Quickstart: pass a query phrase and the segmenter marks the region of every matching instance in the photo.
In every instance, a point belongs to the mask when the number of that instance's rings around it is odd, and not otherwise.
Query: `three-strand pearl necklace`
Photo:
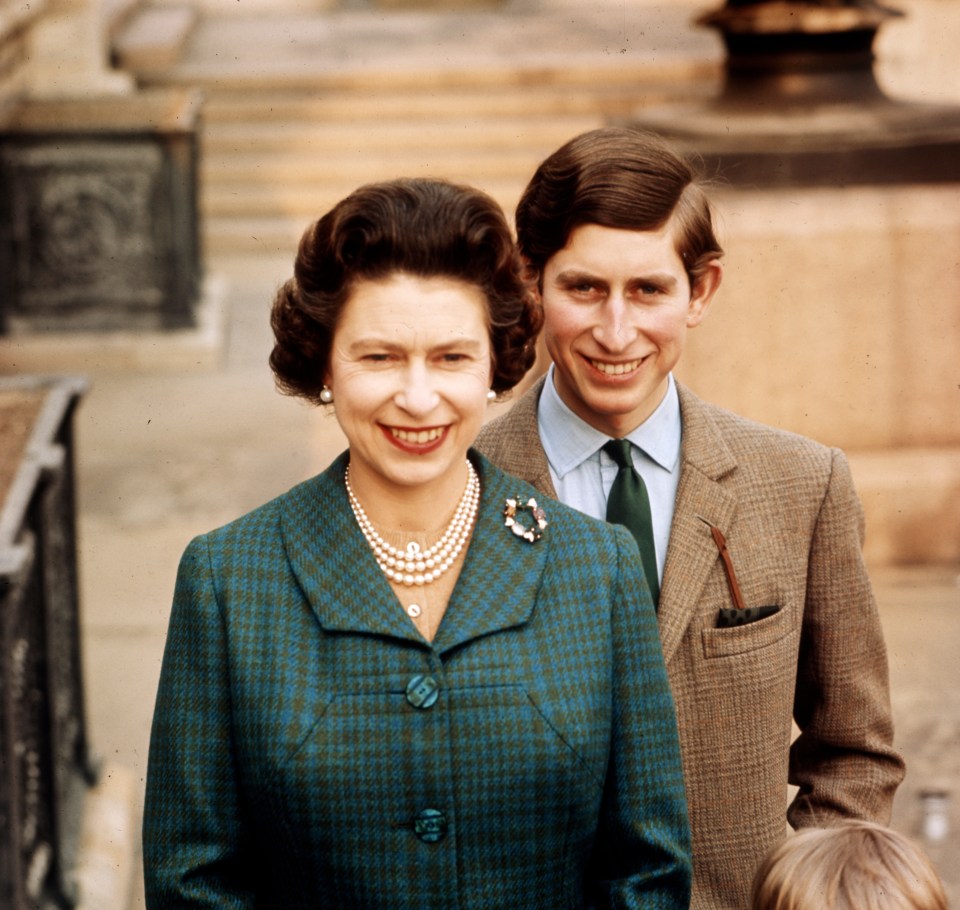
[[[419,544],[411,540],[404,549],[396,548],[387,543],[376,530],[357,499],[349,482],[349,464],[345,473],[345,484],[350,504],[361,531],[373,551],[380,568],[391,581],[407,586],[420,586],[432,583],[448,571],[457,559],[470,536],[478,511],[480,495],[480,482],[473,465],[467,460],[468,478],[466,486],[453,517],[439,540],[427,550],[422,550]]]

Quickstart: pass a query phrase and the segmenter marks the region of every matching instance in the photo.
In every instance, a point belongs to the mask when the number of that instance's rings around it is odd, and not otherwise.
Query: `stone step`
[[[880,565],[935,563],[956,566],[960,531],[960,511],[955,506],[960,488],[960,447],[927,448],[917,447],[866,451],[848,450],[847,454],[856,486],[864,508],[867,529],[863,552],[869,564]]]
[[[312,219],[308,216],[271,215],[259,216],[224,215],[220,216],[203,214],[203,239],[205,256],[209,259],[226,256],[244,256],[262,254],[276,254],[292,261],[300,236],[309,223],[338,200],[333,199],[331,203],[315,211]]]
[[[599,12],[542,10],[531,15],[504,11],[478,18],[440,13],[395,15],[338,13],[273,18],[208,15],[199,22],[186,53],[174,67],[140,67],[135,74],[139,83],[182,84],[246,92],[310,88],[327,90],[374,89],[449,89],[460,86],[602,85],[661,85],[675,91],[679,85],[716,80],[723,57],[720,41],[708,30],[691,27],[690,22],[699,5],[682,2],[652,8],[642,4],[628,16],[635,19],[627,47],[618,45],[622,29]],[[577,19],[583,31],[576,35]]]
[[[495,179],[478,174],[472,178],[453,173],[410,173],[398,168],[385,167],[380,170],[365,169],[357,173],[352,180],[339,176],[325,184],[314,185],[292,182],[282,184],[266,181],[258,185],[247,185],[238,190],[235,184],[208,188],[201,197],[201,213],[207,238],[211,228],[226,218],[257,219],[290,218],[310,219],[318,217],[361,184],[401,176],[431,176],[474,184],[487,192],[509,213],[515,205],[536,163],[535,158],[528,169],[512,178]]]
[[[240,255],[277,252],[292,256],[304,229],[363,182],[400,176],[396,168],[386,168],[380,172],[365,172],[361,178],[352,181],[333,178],[323,186],[283,188],[265,184],[257,187],[247,185],[241,190],[229,187],[209,188],[202,196],[201,215],[205,254],[209,256]],[[514,208],[539,158],[533,157],[524,171],[511,178],[484,178],[471,181],[491,195],[503,209],[508,219],[512,223]]]
[[[432,92],[376,89],[325,93],[303,88],[288,92],[240,93],[220,88],[208,93],[205,105],[201,187],[206,249],[224,251],[237,242],[237,248],[255,252],[263,241],[265,231],[230,230],[229,219],[234,218],[270,225],[271,246],[287,244],[304,226],[361,183],[398,176],[430,175],[476,184],[491,192],[506,209],[513,206],[538,161],[568,138],[636,108],[640,94],[632,84],[594,85],[564,86],[540,85],[491,91],[484,88],[458,86]]]
[[[204,133],[214,141],[223,136],[235,139],[246,133],[260,137],[274,129],[285,128],[285,139],[295,130],[316,131],[321,127],[342,132],[358,124],[415,132],[425,124],[483,142],[485,134],[498,129],[501,133],[521,126],[527,131],[561,119],[602,121],[613,117],[626,117],[644,108],[678,100],[678,92],[630,85],[583,85],[566,87],[536,86],[491,91],[481,88],[460,88],[431,92],[398,90],[330,91],[293,90],[286,92],[240,93],[204,90]],[[683,91],[683,100],[705,99],[714,89],[706,82],[695,90]]]
[[[402,176],[433,176],[476,185],[491,194],[510,215],[535,165],[567,135],[538,151],[501,155],[417,153],[414,149],[402,155],[344,155],[288,156],[279,163],[266,160],[261,156],[203,158],[201,166],[200,218],[206,252],[259,251],[266,226],[272,247],[298,235],[308,221],[317,218],[360,184]],[[241,223],[234,229],[229,223],[235,219]],[[248,229],[251,221],[256,225],[254,230]]]
[[[261,68],[247,73],[222,74],[213,69],[176,69],[137,73],[138,84],[148,87],[158,84],[199,87],[212,91],[282,93],[307,90],[315,93],[392,91],[413,93],[481,88],[489,92],[506,89],[543,87],[570,88],[592,83],[598,86],[637,88],[672,97],[686,97],[689,90],[698,91],[701,83],[716,84],[722,73],[720,61],[684,63],[676,66],[655,66],[645,63],[616,68],[576,65],[533,69],[507,66],[491,71],[480,69],[442,69],[370,70],[296,73],[284,70],[276,72]]]
[[[463,56],[450,51],[451,18],[406,16],[384,23],[378,16],[337,16],[297,18],[271,37],[265,31],[261,54],[251,56],[250,24],[219,19],[202,23],[183,61],[162,71],[139,71],[140,84],[189,84],[205,91],[200,182],[204,240],[207,251],[250,251],[287,245],[298,237],[304,226],[361,183],[399,176],[431,175],[475,184],[491,192],[504,207],[511,210],[537,162],[569,137],[646,106],[707,95],[716,86],[717,60],[685,45],[674,52],[661,46],[654,54],[560,53],[543,40],[513,55],[500,46],[485,48],[478,36],[493,21],[485,18],[463,20],[464,27],[475,26],[473,49]],[[432,31],[444,35],[445,45],[426,51]],[[556,38],[564,29],[559,19],[551,27]],[[404,36],[425,50],[404,48]],[[340,38],[352,43],[349,51],[337,45]]]
[[[532,146],[504,147],[486,150],[465,148],[451,149],[426,145],[410,147],[392,147],[383,143],[369,148],[359,145],[332,153],[328,150],[282,153],[238,152],[205,161],[201,166],[201,185],[211,191],[240,184],[269,182],[278,188],[320,187],[332,183],[339,186],[384,179],[394,176],[436,176],[458,181],[470,182],[529,176],[532,165],[552,150],[551,142]]]
[[[554,144],[558,136],[572,136],[599,123],[598,116],[585,114],[535,119],[516,117],[490,119],[470,117],[453,124],[432,119],[412,123],[410,119],[348,122],[325,121],[308,123],[293,122],[208,124],[204,130],[203,149],[207,157],[225,160],[240,155],[280,156],[310,153],[353,155],[357,153],[387,155],[402,151],[442,149],[446,152],[499,153],[520,148],[540,149]]]

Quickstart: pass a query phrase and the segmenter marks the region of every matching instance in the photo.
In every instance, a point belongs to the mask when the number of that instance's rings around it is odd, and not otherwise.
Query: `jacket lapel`
[[[707,522],[717,527],[728,537],[736,506],[736,498],[722,482],[738,465],[703,402],[678,382],[682,424],[681,471],[658,611],[658,618],[665,659],[670,660],[695,614],[703,587],[719,556]],[[488,437],[481,431],[479,447],[507,472],[523,478],[552,497],[557,498],[537,426],[537,406],[546,377],[542,377],[506,413],[493,422],[497,432]]]
[[[537,493],[508,477],[477,453],[471,453],[480,477],[482,490],[480,508],[466,559],[433,646],[442,653],[457,647],[472,639],[523,624],[528,620],[533,610],[550,546],[549,528],[542,540],[532,543],[515,536],[505,525],[503,511],[507,498],[522,496],[522,501]],[[530,514],[524,513],[524,524],[530,525]],[[549,520],[549,503],[545,509]]]
[[[321,626],[328,631],[364,633],[395,638],[429,647],[403,612],[355,521],[346,495],[343,473],[348,459],[345,452],[324,473],[294,489],[283,501],[281,519],[284,548],[294,574]],[[513,535],[504,524],[503,510],[506,499],[526,489],[505,476],[475,452],[472,456],[481,480],[481,500],[477,520],[463,567],[433,646],[439,652],[449,651],[471,639],[525,623],[531,614],[549,546],[549,536],[533,545]]]
[[[548,461],[540,438],[537,417],[538,402],[547,376],[543,376],[515,402],[508,412],[495,420],[498,430],[496,442],[490,446],[485,445],[485,435],[482,430],[478,442],[478,448],[503,470],[528,482],[552,498],[558,498],[550,474]]]
[[[396,598],[352,514],[343,479],[348,458],[345,452],[322,474],[292,490],[284,499],[282,510],[282,534],[287,557],[298,582],[321,626],[328,631],[356,632],[398,638],[423,644],[423,639],[403,613]]]
[[[709,574],[719,558],[708,524],[715,525],[727,536],[736,510],[736,498],[720,481],[736,469],[737,464],[722,435],[697,397],[678,383],[682,424],[681,470],[658,613],[664,656],[668,663],[695,614],[700,595]]]

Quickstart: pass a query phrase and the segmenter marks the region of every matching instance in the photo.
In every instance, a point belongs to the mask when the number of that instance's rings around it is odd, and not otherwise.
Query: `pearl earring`
[[[491,402],[495,400],[497,396],[497,394],[493,389],[489,389],[487,393],[487,400]]]
[[[319,395],[320,401],[325,404],[331,404],[334,399],[333,391],[325,385],[324,385]]]

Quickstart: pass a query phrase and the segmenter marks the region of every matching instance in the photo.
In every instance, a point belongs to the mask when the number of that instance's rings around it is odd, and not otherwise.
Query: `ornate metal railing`
[[[79,625],[72,426],[75,407],[86,388],[80,379],[30,378],[0,379],[0,906],[6,910],[71,907],[78,900],[72,874],[77,852],[84,795],[95,777],[87,745],[82,684]]]

